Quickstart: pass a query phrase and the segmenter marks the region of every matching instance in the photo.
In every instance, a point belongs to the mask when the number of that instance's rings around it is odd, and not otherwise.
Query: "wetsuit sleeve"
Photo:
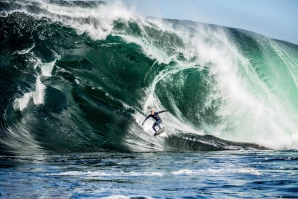
[[[160,114],[158,113],[168,112],[168,110],[164,110],[157,113]]]
[[[145,122],[151,115],[150,115],[146,117],[142,124],[142,126]]]

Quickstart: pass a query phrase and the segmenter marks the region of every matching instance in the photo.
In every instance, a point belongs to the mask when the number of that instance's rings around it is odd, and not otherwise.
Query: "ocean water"
[[[298,110],[298,45],[273,39],[250,31],[189,21],[173,20],[139,16],[118,2],[55,1],[37,0],[27,1],[17,0],[13,1],[3,0],[0,4],[0,144],[1,177],[0,198],[96,198],[107,197],[130,198],[136,197],[159,198],[297,198],[297,188]],[[151,109],[158,111],[165,109],[169,112],[160,114],[166,131],[156,138],[153,138],[152,119],[141,125]]]
[[[97,153],[41,155],[10,157],[1,157],[0,190],[2,198],[298,198],[297,180],[298,176],[297,151],[222,151],[220,152],[207,152],[187,153],[175,152],[139,153]]]

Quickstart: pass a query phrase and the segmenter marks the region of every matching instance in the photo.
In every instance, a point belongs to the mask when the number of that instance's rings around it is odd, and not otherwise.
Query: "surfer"
[[[146,120],[150,117],[151,117],[156,120],[152,127],[156,134],[156,132],[157,132],[155,128],[156,126],[160,127],[158,128],[161,129],[160,124],[162,121],[158,114],[165,112],[167,112],[167,110],[159,111],[161,112],[155,112],[153,109],[149,112],[151,112],[151,114],[147,116],[142,124],[142,126],[143,126]]]

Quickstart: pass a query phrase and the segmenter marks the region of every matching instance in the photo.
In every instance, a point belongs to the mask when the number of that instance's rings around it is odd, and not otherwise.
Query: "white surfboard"
[[[165,127],[164,127],[160,129],[153,135],[155,136],[159,135],[165,131]]]

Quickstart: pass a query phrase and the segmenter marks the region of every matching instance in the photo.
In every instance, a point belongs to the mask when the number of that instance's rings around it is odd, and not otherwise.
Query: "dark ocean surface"
[[[297,177],[298,164],[297,151],[222,151],[218,152],[177,153],[169,152],[145,153],[89,153],[53,155],[40,155],[12,157],[1,157],[0,190],[2,198],[298,198]]]

